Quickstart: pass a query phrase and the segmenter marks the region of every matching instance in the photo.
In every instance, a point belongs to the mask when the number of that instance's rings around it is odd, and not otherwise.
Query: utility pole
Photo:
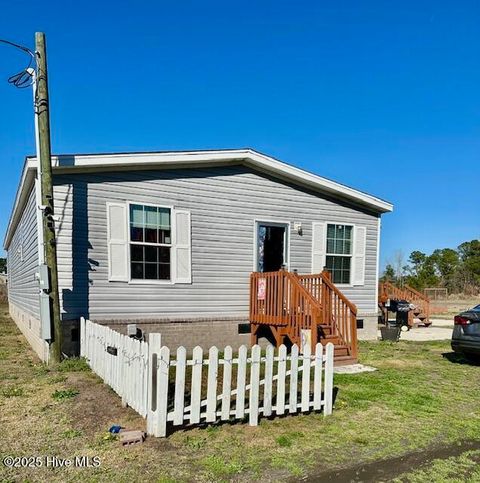
[[[35,102],[35,112],[38,128],[38,168],[40,173],[42,209],[45,261],[49,269],[50,289],[48,294],[50,299],[50,308],[53,338],[50,345],[50,361],[55,362],[60,362],[62,357],[62,332],[59,301],[58,284],[57,256],[54,217],[54,208],[51,157],[50,125],[46,46],[45,33],[37,32],[35,37],[36,45],[35,57],[37,62]]]

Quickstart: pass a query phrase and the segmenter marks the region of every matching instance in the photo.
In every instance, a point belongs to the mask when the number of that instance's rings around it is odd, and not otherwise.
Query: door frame
[[[253,272],[258,272],[258,231],[259,225],[263,225],[281,227],[285,227],[284,242],[284,262],[288,271],[290,268],[290,231],[291,225],[290,221],[286,221],[269,219],[259,218],[254,218],[253,229],[254,234],[253,241]]]

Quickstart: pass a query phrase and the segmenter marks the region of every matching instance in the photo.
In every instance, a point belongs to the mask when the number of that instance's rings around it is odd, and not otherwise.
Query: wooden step
[[[348,355],[346,356],[338,356],[334,355],[334,365],[337,366],[342,366],[347,365],[354,364],[358,363],[357,359],[354,358]]]
[[[329,336],[321,337],[319,340],[320,343],[325,346],[328,343],[332,343],[336,346],[341,343],[341,341],[339,337],[335,335],[327,335]]]
[[[347,346],[345,345],[335,345],[334,352],[334,357],[339,356],[349,356],[349,350]]]
[[[323,336],[322,335],[321,339],[326,339],[330,340],[338,338],[339,336],[334,334],[331,334]]]
[[[330,335],[332,331],[332,329],[330,325],[326,324],[322,324],[317,326],[318,328],[318,332],[323,335]]]

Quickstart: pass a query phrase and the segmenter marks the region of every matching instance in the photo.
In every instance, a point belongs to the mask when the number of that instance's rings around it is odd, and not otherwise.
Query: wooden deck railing
[[[281,271],[277,272],[268,272],[264,273],[256,272],[252,273],[250,279],[250,321],[259,324],[278,326],[286,326],[288,323],[288,316],[285,292],[287,288],[285,275],[288,272]]]
[[[358,352],[357,345],[356,308],[332,282],[328,272],[311,275],[299,275],[285,271],[261,273],[256,272],[251,274],[250,299],[250,321],[255,324],[285,328],[293,343],[299,343],[302,329],[311,329],[312,347],[319,339],[318,324],[330,327],[330,335],[338,337],[339,341],[348,348],[349,355],[356,358]]]
[[[406,284],[402,287],[398,287],[392,283],[387,281],[379,284],[379,303],[384,304],[388,299],[405,300],[415,305],[425,317],[425,319],[428,323],[430,316],[430,299],[422,293]]]
[[[329,272],[325,271],[319,274],[300,275],[299,278],[301,282],[312,295],[321,303],[323,310],[323,324],[330,326],[332,335],[337,336],[345,346],[349,348],[349,354],[356,359],[358,354],[357,337],[357,307],[335,286],[331,280]]]
[[[302,329],[312,329],[312,334],[316,334],[318,324],[322,319],[322,309],[319,303],[301,284],[295,275],[286,271],[273,272],[261,273],[256,272],[251,274],[250,283],[250,322],[257,324],[278,327],[283,327],[293,343],[300,344]],[[316,344],[317,338],[312,336],[312,348]]]
[[[301,340],[301,329],[311,329],[311,348],[313,349],[318,341],[318,324],[322,323],[323,319],[323,308],[319,302],[300,282],[297,275],[286,271],[289,297],[288,305],[289,311],[289,333],[291,334],[293,342]]]

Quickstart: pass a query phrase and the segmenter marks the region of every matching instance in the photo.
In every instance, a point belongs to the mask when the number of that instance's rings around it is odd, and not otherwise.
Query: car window
[[[472,310],[476,311],[480,311],[480,304],[476,306],[471,309]]]

